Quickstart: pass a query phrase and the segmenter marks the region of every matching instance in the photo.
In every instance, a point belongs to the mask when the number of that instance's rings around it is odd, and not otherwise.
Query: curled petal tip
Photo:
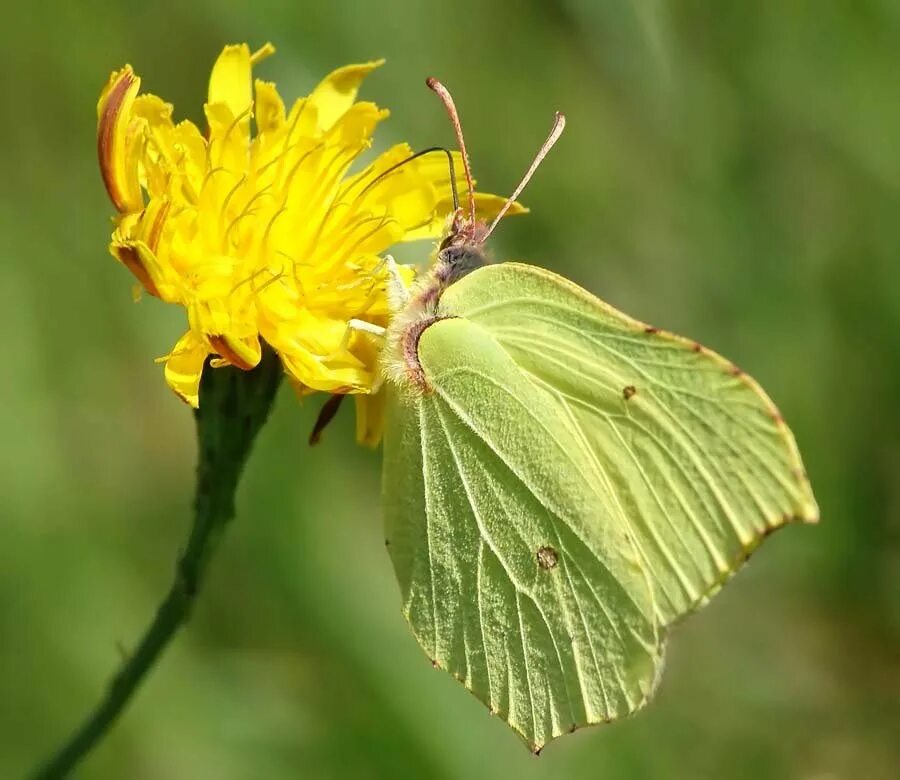
[[[137,164],[133,154],[139,141],[131,125],[132,113],[131,109],[141,81],[127,64],[122,70],[114,72],[98,104],[98,159],[103,181],[110,198],[117,210],[126,213],[140,210],[143,204],[137,172]]]
[[[220,335],[209,335],[207,339],[212,349],[229,363],[244,371],[252,370],[258,364],[261,357],[259,344],[250,344],[226,334]]]
[[[113,253],[132,273],[136,277],[143,287],[149,294],[159,298],[161,297],[158,289],[150,273],[137,248],[131,245],[118,245],[112,247]]]
[[[356,100],[359,88],[364,78],[385,62],[384,58],[363,63],[350,65],[339,68],[331,73],[322,80],[310,96],[310,100],[317,110],[320,129],[324,131],[330,128],[349,110]]]

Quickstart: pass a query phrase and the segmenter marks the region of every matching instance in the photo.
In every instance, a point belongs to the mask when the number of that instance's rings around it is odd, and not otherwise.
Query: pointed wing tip
[[[809,478],[800,458],[792,433],[787,429],[790,444],[796,459],[793,469],[793,475],[799,490],[798,503],[793,512],[793,516],[787,519],[810,524],[817,524],[820,520],[820,511]]]
[[[819,523],[821,518],[820,512],[818,506],[814,501],[812,503],[805,505],[800,512],[796,515],[796,519],[804,523],[813,525]]]

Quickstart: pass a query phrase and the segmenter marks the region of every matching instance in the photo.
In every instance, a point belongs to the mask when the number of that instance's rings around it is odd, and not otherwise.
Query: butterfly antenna
[[[453,100],[449,92],[443,84],[433,77],[428,77],[425,84],[439,96],[450,118],[456,135],[462,158],[468,191],[469,218],[473,224],[475,220],[475,197],[470,165],[459,117]]]
[[[452,156],[449,150],[443,147],[429,147],[429,148],[416,152],[399,162],[392,165],[377,176],[362,189],[357,197],[361,197],[369,190],[396,170],[418,158],[431,153],[438,152],[443,152],[447,157],[450,176],[450,182],[454,211],[459,210],[459,199],[456,181],[455,168]]]
[[[483,240],[487,239],[529,182],[536,170],[564,131],[566,121],[563,113],[556,112],[553,126],[547,138],[539,150],[530,166],[511,196],[507,200],[488,228]]]

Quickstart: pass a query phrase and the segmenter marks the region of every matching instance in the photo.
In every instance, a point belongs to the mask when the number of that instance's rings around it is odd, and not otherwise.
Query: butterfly
[[[402,611],[433,665],[450,673],[512,728],[535,753],[555,737],[585,725],[614,721],[639,709],[651,698],[660,677],[667,634],[672,625],[709,600],[770,532],[794,520],[816,523],[819,513],[793,435],[762,388],[734,364],[698,343],[632,319],[563,277],[542,268],[516,262],[487,263],[483,245],[506,209],[488,226],[476,220],[470,167],[456,107],[444,85],[429,79],[453,122],[468,184],[468,212],[457,207],[432,267],[408,290],[395,278],[396,312],[383,338],[387,402],[383,475],[385,538],[402,594]],[[514,201],[564,128],[565,119],[558,113],[550,135],[506,206]]]

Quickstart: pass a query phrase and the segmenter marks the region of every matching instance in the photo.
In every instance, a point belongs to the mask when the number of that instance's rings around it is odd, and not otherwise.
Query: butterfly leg
[[[349,347],[352,336],[354,332],[365,333],[380,340],[385,337],[386,329],[379,325],[362,320],[353,318],[348,321],[344,334],[340,343],[336,350],[329,355],[325,357],[326,360],[330,359],[345,351]]]
[[[383,338],[386,332],[386,328],[366,321],[354,318],[348,321],[347,334],[345,334],[345,339],[349,340],[350,334],[354,331],[366,333],[375,336],[379,338]]]

